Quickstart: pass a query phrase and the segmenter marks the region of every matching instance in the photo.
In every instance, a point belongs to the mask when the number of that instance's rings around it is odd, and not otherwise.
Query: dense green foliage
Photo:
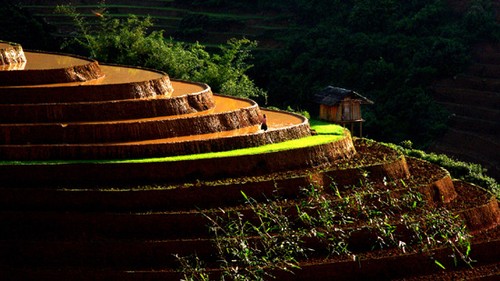
[[[285,41],[283,49],[262,52],[256,55],[258,63],[251,74],[261,86],[268,90],[270,105],[289,106],[310,110],[313,116],[316,105],[310,103],[313,94],[327,85],[333,85],[353,89],[375,101],[375,105],[364,107],[366,123],[365,130],[370,138],[397,143],[405,139],[410,139],[419,147],[424,147],[444,129],[448,113],[435,104],[428,90],[429,85],[438,78],[453,76],[467,66],[469,48],[476,40],[499,40],[499,25],[495,23],[490,1],[472,1],[465,17],[454,13],[444,0],[409,1],[381,0],[336,1],[326,0],[306,1],[280,1],[293,16],[290,22],[293,31],[282,35]]]
[[[92,57],[100,61],[130,65],[136,65],[166,71],[172,78],[203,82],[209,84],[215,92],[242,97],[266,97],[266,93],[255,85],[245,73],[251,66],[246,62],[250,57],[250,50],[257,44],[247,39],[229,40],[227,45],[221,46],[219,53],[208,53],[203,45],[197,44],[186,44],[165,38],[162,31],[155,31],[148,33],[148,28],[152,27],[153,23],[149,17],[139,18],[133,15],[125,19],[114,18],[109,14],[90,19],[82,16],[72,6],[58,6],[56,11],[67,15],[73,20],[76,27],[76,33],[66,41],[63,47],[82,47]]]
[[[191,1],[192,6],[223,10],[239,10],[249,13],[264,11],[286,16],[289,26],[280,34],[274,34],[275,40],[284,47],[260,52],[256,56],[255,67],[250,74],[258,84],[269,92],[269,104],[283,108],[289,107],[311,111],[313,118],[317,113],[317,105],[311,103],[312,95],[327,85],[333,85],[353,89],[375,101],[375,105],[365,108],[367,123],[364,130],[371,138],[398,143],[405,139],[411,139],[419,149],[428,146],[446,127],[448,113],[433,101],[429,88],[433,81],[445,77],[450,77],[462,71],[469,61],[469,49],[474,42],[492,40],[497,41],[500,37],[500,27],[496,20],[491,0],[473,0],[464,2],[464,11],[457,12],[444,0],[403,1],[391,0],[321,0],[309,1],[301,0],[261,1],[239,0],[234,1],[212,0],[208,1]],[[191,15],[190,26],[180,26],[200,36],[205,29],[209,29],[210,18]]]

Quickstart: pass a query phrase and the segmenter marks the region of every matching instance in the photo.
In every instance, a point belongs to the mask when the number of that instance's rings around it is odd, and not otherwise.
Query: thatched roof
[[[354,91],[338,87],[328,86],[322,90],[314,95],[314,100],[316,103],[323,104],[329,106],[333,106],[339,103],[343,100],[348,97],[352,99],[356,99],[361,101],[361,103],[368,104],[373,104],[374,102]]]

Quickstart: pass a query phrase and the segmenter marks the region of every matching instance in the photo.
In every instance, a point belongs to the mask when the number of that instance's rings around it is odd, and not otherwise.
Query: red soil
[[[480,275],[462,266],[454,266],[448,248],[434,248],[421,252],[420,244],[410,245],[407,252],[392,248],[373,251],[367,242],[373,239],[373,228],[363,216],[353,226],[358,226],[349,240],[356,259],[352,255],[333,257],[326,255],[323,242],[312,239],[304,242],[317,250],[310,257],[300,261],[301,268],[292,274],[285,272],[272,272],[281,280],[313,280],[332,278],[340,280],[367,279],[417,278],[464,276],[494,277],[500,258],[498,254],[500,213],[496,198],[476,186],[452,181],[447,171],[424,161],[405,157],[389,148],[366,140],[356,140],[356,148],[348,133],[342,140],[316,146],[262,154],[169,162],[131,163],[110,163],[80,162],[51,164],[15,163],[0,165],[0,224],[5,226],[0,233],[0,270],[3,280],[174,280],[180,277],[174,255],[196,252],[212,264],[214,251],[202,212],[209,211],[221,214],[237,209],[248,217],[252,211],[247,204],[241,204],[241,192],[262,199],[281,197],[281,206],[289,208],[289,217],[296,217],[297,198],[304,197],[302,189],[314,184],[328,186],[335,183],[341,196],[349,196],[353,191],[370,188],[367,197],[384,193],[396,199],[412,187],[423,193],[427,208],[443,207],[465,219],[467,226],[474,234],[472,258],[478,260],[477,265],[489,273]],[[171,84],[168,76],[159,72],[113,66],[109,77],[97,79],[92,82],[35,87],[0,87],[0,95],[5,104],[21,107],[24,100],[39,105],[44,98],[55,103],[133,99],[147,101],[155,98],[164,99],[174,91],[171,100],[186,106],[183,115],[172,114],[129,119],[92,120],[69,123],[42,123],[36,117],[24,124],[0,124],[4,143],[22,142],[16,145],[1,145],[6,148],[31,149],[45,159],[54,159],[54,150],[43,150],[45,142],[54,142],[49,148],[80,149],[85,145],[92,147],[85,153],[108,152],[115,146],[128,146],[139,156],[159,153],[156,149],[170,145],[169,151],[235,149],[230,145],[253,146],[303,137],[310,134],[307,119],[296,115],[265,110],[270,127],[267,132],[257,131],[263,114],[254,102],[241,99],[213,96],[206,85],[176,81]],[[58,74],[47,69],[34,76],[60,82]],[[98,64],[78,70],[91,75],[99,73]],[[442,272],[432,259],[436,259],[452,270]],[[397,226],[402,224],[396,220],[402,211],[396,211],[390,221]],[[208,269],[213,276],[221,275],[218,269]],[[15,83],[22,84],[27,82],[13,75]],[[323,196],[340,200],[330,191]],[[71,66],[62,72],[73,72],[78,69]],[[69,154],[69,150],[61,150],[61,156]],[[118,78],[129,72],[131,77]],[[380,208],[388,205],[379,200]],[[106,144],[99,140],[106,136]]]

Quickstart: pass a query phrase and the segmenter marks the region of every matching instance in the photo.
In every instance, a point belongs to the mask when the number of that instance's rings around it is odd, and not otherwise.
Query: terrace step
[[[498,122],[500,114],[499,88],[500,82],[500,45],[493,43],[482,43],[474,47],[472,54],[474,63],[466,70],[465,74],[458,75],[452,79],[448,79],[437,83],[434,89],[436,99],[452,113],[451,129],[435,142],[430,149],[435,152],[448,154],[458,158],[463,161],[469,161],[481,164],[490,170],[489,176],[498,177],[499,173],[498,158]]]
[[[450,147],[440,144],[434,144],[431,148],[433,152],[447,155],[457,160],[467,162],[481,164],[481,166],[487,170],[486,174],[490,176],[494,176],[499,174],[500,170],[500,165],[497,159],[487,159],[484,155],[472,152],[464,153],[458,149]]]
[[[285,112],[263,111],[269,116],[269,130],[265,132],[261,130],[259,125],[251,126],[218,132],[167,138],[160,138],[142,141],[128,141],[112,143],[80,144],[50,144],[0,145],[0,154],[4,160],[28,161],[37,160],[63,160],[122,159],[153,158],[223,151],[253,147],[292,140],[310,136],[310,129],[306,120]],[[282,122],[287,119],[288,125]]]
[[[490,263],[492,264],[480,265],[474,265],[469,268],[450,268],[445,278],[442,273],[437,273],[425,275],[421,275],[410,277],[406,277],[402,279],[394,279],[394,281],[410,281],[439,280],[460,280],[465,278],[469,280],[494,281],[500,279],[500,263]]]
[[[6,211],[79,211],[83,212],[118,211],[130,211],[141,212],[148,211],[187,210],[197,208],[214,208],[218,206],[234,206],[242,203],[241,191],[253,198],[261,200],[278,195],[288,198],[294,198],[298,196],[301,188],[305,188],[312,184],[324,184],[329,185],[333,179],[338,187],[358,185],[360,178],[379,184],[383,182],[383,178],[390,180],[408,179],[410,173],[404,157],[393,150],[381,145],[371,144],[365,144],[360,140],[356,140],[355,147],[360,152],[349,158],[335,160],[335,166],[283,171],[255,177],[249,176],[241,176],[230,178],[225,178],[215,181],[195,181],[191,179],[183,184],[171,185],[166,182],[151,185],[113,184],[105,185],[101,184],[89,185],[72,183],[63,185],[53,184],[41,185],[38,181],[32,186],[24,186],[17,183],[3,183],[0,189],[0,209]],[[428,178],[424,180],[438,180],[448,175],[444,170],[438,169],[433,165],[425,169],[434,171],[435,178]],[[364,172],[368,177],[362,175],[358,166],[350,164],[358,161],[365,163]],[[380,155],[384,155],[385,161],[379,161]],[[341,177],[337,175],[348,175]]]
[[[64,55],[64,58],[66,59],[60,59],[63,55],[39,52],[25,52],[26,62],[17,69],[9,71],[0,71],[0,86],[24,86],[28,85],[47,84],[78,82],[92,81],[103,77],[104,75],[101,70],[97,61],[73,55]],[[41,60],[44,64],[39,64]]]
[[[436,265],[431,257],[437,258],[441,262],[449,259],[445,256],[450,253],[441,250],[427,252],[425,257],[417,257],[423,254],[410,254],[397,256],[388,251],[377,252],[378,257],[368,256],[360,256],[360,261],[353,262],[350,257],[335,261],[331,260],[323,260],[300,264],[301,270],[294,270],[294,275],[281,272],[272,272],[276,280],[320,280],[327,277],[335,280],[374,279],[381,278],[395,280],[443,280],[443,271]],[[176,280],[182,279],[182,274],[171,268],[141,269],[135,270],[108,268],[67,267],[63,268],[46,266],[48,267],[10,267],[0,268],[6,281],[32,280],[41,281],[65,280],[124,281],[153,281]],[[455,266],[447,262],[447,272],[459,279],[465,276],[472,279],[485,280],[497,280],[499,264],[490,260],[498,260],[498,255],[493,254],[491,250],[500,247],[500,241],[486,241],[473,244],[474,248],[484,252],[471,255],[480,263],[475,263],[472,268],[465,266]],[[216,280],[217,271],[207,269]]]
[[[159,161],[99,162],[61,162],[48,165],[41,163],[3,163],[0,167],[0,179],[4,184],[27,185],[44,185],[49,183],[66,185],[77,182],[81,184],[135,184],[139,183],[148,184],[159,182],[167,182],[171,183],[189,181],[196,179],[211,180],[230,177],[237,177],[242,175],[255,176],[271,173],[327,165],[339,159],[349,158],[356,153],[351,139],[349,135],[340,140],[310,146],[274,152],[216,158],[206,158],[176,161]],[[23,177],[26,173],[30,173],[30,177]]]
[[[184,199],[186,206],[168,206],[169,202],[164,200],[156,200],[156,206],[151,203],[151,209],[145,212],[132,212],[134,205],[126,209],[122,206],[115,206],[111,200],[112,207],[123,212],[109,211],[88,210],[88,206],[77,206],[71,209],[67,207],[64,211],[46,207],[41,210],[28,211],[24,208],[20,211],[11,211],[7,210],[0,212],[0,222],[8,227],[0,234],[1,239],[6,240],[26,239],[36,241],[87,241],[141,239],[149,241],[171,239],[185,239],[206,238],[208,234],[207,226],[208,220],[200,213],[206,208],[212,208],[210,204],[198,206]],[[494,198],[484,191],[473,186],[467,186],[469,193],[461,184],[458,189],[459,197],[450,199],[446,206],[458,213],[463,212],[459,207],[467,208],[464,213],[470,223],[469,227],[475,231],[491,228],[500,222],[500,214]],[[243,190],[235,186],[226,188],[228,195],[233,197],[232,201],[228,199],[216,199],[215,205],[221,208],[229,207],[227,211],[238,210],[250,217],[252,212],[247,205],[236,206],[242,202],[241,190],[250,191],[250,194],[264,192],[272,194],[270,187],[255,185]],[[440,198],[449,192],[444,189],[440,182],[441,178],[430,179],[422,177],[413,183],[424,194],[432,193]],[[299,196],[301,189],[299,185],[292,190],[277,193],[292,199]],[[201,187],[183,187],[184,197],[188,197]],[[488,215],[474,216],[475,208],[486,208],[484,212],[494,211]],[[285,179],[274,188],[284,188],[289,184],[296,184],[290,179]],[[392,190],[391,194],[397,195],[401,188],[402,184],[399,189]],[[469,203],[471,191],[474,195],[475,200]],[[214,210],[215,214],[223,215],[224,211]],[[380,183],[380,190],[385,192],[384,188],[389,188]],[[429,200],[428,207],[433,207],[434,203]],[[257,196],[257,198],[266,198],[266,194]],[[165,201],[165,205],[158,204],[158,201]],[[153,196],[162,194],[153,191]],[[163,191],[165,198],[169,191]],[[341,190],[344,197],[349,195]],[[251,187],[259,190],[251,192]],[[193,193],[188,193],[189,189],[193,189]],[[449,186],[454,193],[453,185]],[[211,189],[215,194],[216,188]],[[136,192],[129,191],[130,195]],[[236,193],[240,193],[239,199]],[[202,193],[200,197],[206,195]]]
[[[107,10],[114,18],[123,18],[130,14],[149,16],[154,20],[155,24],[152,28],[158,30],[165,30],[166,36],[171,36],[193,42],[203,40],[204,44],[211,45],[225,44],[230,38],[243,37],[259,40],[259,46],[274,48],[278,45],[274,30],[282,30],[284,26],[288,26],[288,22],[283,14],[286,11],[280,11],[277,17],[277,12],[251,9],[246,11],[240,9],[223,11],[214,10],[204,6],[191,5],[177,1],[132,1],[126,0],[115,3],[106,3]],[[27,3],[22,7],[37,17],[42,18],[52,25],[56,26],[57,30],[52,36],[67,36],[75,29],[68,17],[63,15],[54,13],[55,4],[45,2],[41,5]],[[100,17],[96,17],[91,11],[97,9],[98,5],[86,5],[80,6],[81,1],[72,1],[73,5],[90,24],[99,24]],[[195,36],[182,28],[183,19],[198,16],[206,23],[201,24]]]
[[[461,83],[454,83],[447,86],[448,81],[445,81],[433,87],[434,95],[438,101],[450,102],[451,103],[468,104],[474,106],[478,106],[495,108],[496,106],[500,104],[500,91],[493,89],[486,89],[486,87],[471,87],[471,85],[461,85]]]
[[[9,43],[0,41],[0,70],[15,70],[24,67],[26,62],[26,58],[23,49],[21,45],[13,43]]]
[[[487,138],[483,135],[479,135],[472,132],[463,131],[451,128],[450,128],[444,136],[440,139],[440,144],[445,145],[451,149],[455,149],[457,153],[454,154],[468,155],[471,152],[481,155],[491,160],[499,159],[498,154],[500,150],[500,144],[497,139],[493,138]],[[456,141],[460,139],[460,142]]]
[[[225,185],[210,187],[184,187],[176,192],[172,190],[138,192],[137,201],[127,204],[138,191],[108,192],[107,196],[98,197],[101,201],[115,196],[114,200],[106,200],[110,205],[107,210],[100,206],[95,207],[90,204],[97,204],[91,201],[89,206],[83,204],[87,203],[87,199],[79,191],[58,191],[64,194],[64,198],[58,197],[47,200],[43,198],[33,198],[39,193],[28,190],[18,192],[19,196],[26,195],[27,201],[18,206],[14,204],[0,213],[0,220],[3,225],[10,226],[0,234],[1,239],[65,240],[124,239],[145,239],[152,240],[198,238],[207,236],[207,220],[199,211],[216,206],[223,208],[228,207],[232,210],[243,201],[242,191],[249,196],[256,194],[255,198],[263,200],[269,196],[281,195],[285,198],[294,199],[302,194],[301,190],[311,184],[310,180],[310,173],[304,173],[308,175],[298,178],[285,178],[280,181],[274,182],[270,180],[239,186],[229,186]],[[55,207],[49,206],[55,199],[74,199],[64,203],[70,205],[74,202],[77,206],[69,208],[64,208],[64,204]],[[422,192],[428,190],[434,192],[433,182],[426,178],[421,178]],[[235,208],[245,212],[250,212],[247,206]],[[202,198],[213,199],[213,202],[203,204]],[[176,202],[179,197],[182,201],[173,204],[169,202]],[[222,192],[228,198],[220,198]],[[144,212],[132,212],[138,208]],[[4,200],[13,199],[7,195]],[[125,204],[119,200],[126,198]],[[211,192],[213,197],[206,196]],[[23,204],[31,205],[30,209]],[[71,198],[71,192],[76,193]],[[6,190],[2,190],[4,196]],[[207,188],[207,192],[202,191]],[[172,194],[172,198],[167,197]],[[165,198],[156,198],[161,196]]]
[[[59,269],[51,274],[69,274],[76,270],[101,274],[109,273],[106,269],[119,275],[128,272],[129,276],[158,273],[165,277],[175,273],[177,263],[172,254],[189,255],[191,249],[196,251],[202,258],[214,252],[208,240],[204,239],[164,240],[109,240],[102,238],[94,241],[77,240],[73,241],[38,241],[4,240],[0,241],[0,259],[3,265],[9,267],[8,273],[16,275],[16,269],[25,267],[29,268],[28,272],[35,269],[57,267]],[[436,265],[432,266],[434,258],[447,267],[453,267],[453,262],[449,257],[450,252],[445,249],[429,249],[428,256],[418,252],[404,253],[395,249],[377,251],[376,259],[367,252],[355,252],[359,260],[353,261],[362,265],[356,271],[347,270],[360,276],[380,274],[379,270],[388,269],[389,264],[396,262],[406,264],[417,259],[420,267],[409,271],[385,271],[384,276],[393,278],[402,276],[428,274],[440,271]],[[472,243],[472,256],[479,266],[487,265],[498,262],[498,253],[494,249],[499,246],[500,240],[489,238],[484,240],[484,230]],[[301,269],[294,273],[302,278],[309,275],[314,268],[327,268],[336,274],[347,274],[344,267],[348,257],[330,261],[322,260],[321,265],[312,263],[301,264]],[[475,187],[468,186],[459,189],[460,196],[465,200],[471,192],[462,192]],[[478,205],[469,203],[465,210],[459,213],[471,213]],[[279,280],[289,280],[285,273],[277,272]],[[500,214],[496,204],[496,226],[500,221]],[[498,227],[489,225],[490,232],[498,232]],[[154,271],[148,271],[143,268],[154,268]],[[470,215],[472,216],[480,219],[481,215]],[[381,269],[381,264],[386,264]],[[372,267],[374,262],[376,266]]]
[[[488,278],[498,276],[498,251],[494,250],[500,246],[500,240],[488,238],[475,238],[472,243],[472,252],[471,257],[476,261],[472,268],[462,264],[454,265],[448,250],[444,249],[433,249],[422,254],[421,252],[399,253],[389,250],[380,250],[370,254],[359,254],[354,262],[351,256],[332,259],[311,260],[300,264],[301,269],[295,270],[293,274],[276,271],[271,273],[279,280],[308,280],[327,277],[337,280],[370,279],[382,277],[393,280],[405,277],[400,280],[428,280],[425,276],[440,277],[444,272],[434,263],[434,259],[445,265],[452,276],[460,276]],[[175,270],[179,267],[135,268],[100,267],[96,268],[82,266],[65,267],[55,266],[18,266],[0,267],[3,280],[87,280],[105,280],[109,281],[116,280],[178,280],[183,276]],[[208,272],[215,278],[219,271],[208,268]],[[498,236],[499,230],[493,230],[490,237]],[[126,253],[133,249],[122,248],[122,252]]]
[[[360,254],[354,259],[350,256],[341,259],[321,260],[314,264],[315,260],[305,264],[300,264],[301,269],[293,271],[293,274],[282,272],[276,274],[277,280],[320,280],[324,278],[327,280],[394,280],[398,278],[407,278],[412,276],[436,274],[438,276],[443,275],[444,271],[435,264],[436,260],[443,264],[449,270],[471,269],[469,266],[462,264],[455,265],[449,250],[441,248],[442,249],[434,249],[422,253],[421,251],[405,253],[396,253],[392,250],[373,251],[366,255]],[[470,256],[479,262],[473,266],[490,265],[497,264],[500,256],[494,249],[500,247],[500,240],[491,240],[477,241],[472,243],[472,248],[476,249],[474,254]]]
[[[0,103],[0,120],[3,124],[30,123],[53,123],[84,122],[114,120],[121,120],[192,114],[202,111],[213,110],[215,106],[215,99],[220,99],[220,103],[235,104],[222,97],[214,97],[208,85],[178,81],[172,81],[172,85],[176,88],[175,94],[170,97],[165,95],[141,98],[94,101],[78,101],[68,102],[57,100],[58,96],[52,95],[52,100],[47,99],[42,101],[37,97],[38,103]],[[121,86],[117,84],[111,87],[101,86],[117,92],[114,87],[120,90]],[[218,113],[223,110],[219,108],[228,108],[219,104]],[[71,87],[66,87],[67,92],[72,91]],[[91,90],[84,95],[88,97]],[[27,101],[28,97],[22,100]]]
[[[450,102],[438,102],[447,108],[450,111],[457,115],[460,115],[466,117],[479,119],[486,120],[499,120],[500,110],[496,108],[488,107],[475,106],[470,104],[462,104]]]
[[[165,116],[127,120],[88,122],[54,123],[6,124],[0,124],[0,135],[5,136],[0,139],[0,144],[44,144],[107,143],[149,140],[218,132],[236,129],[260,124],[260,111],[256,103],[249,100],[240,100],[239,104],[231,111],[217,112],[219,113],[198,114],[186,117],[180,116],[171,117]]]
[[[497,137],[495,134],[500,131],[500,123],[493,120],[485,120],[457,115],[452,115],[450,119],[450,126],[459,131],[469,131],[480,135],[488,139],[494,139]]]
[[[492,194],[475,185],[461,181],[455,181],[454,185],[459,197],[445,207],[454,213],[458,214],[465,220],[467,227],[472,234],[479,233],[483,231],[497,228],[500,224],[500,210],[495,195]],[[470,199],[474,197],[474,201]]]
[[[39,70],[39,80],[36,84],[25,86],[0,86],[1,104],[22,104],[55,103],[87,102],[96,101],[109,101],[127,99],[170,97],[174,91],[169,76],[163,72],[125,66],[107,65],[100,66],[96,65],[105,77],[88,81],[71,81],[49,84],[43,79],[44,75],[51,75],[50,70]],[[176,96],[186,94],[206,91],[210,88],[204,84],[189,82],[184,82],[182,86],[177,88],[182,92]],[[54,60],[63,60],[69,56],[61,54],[50,55],[46,53],[40,53],[38,60],[48,59],[52,56]],[[20,79],[29,74],[28,70],[19,71]],[[2,73],[7,71],[0,71]]]

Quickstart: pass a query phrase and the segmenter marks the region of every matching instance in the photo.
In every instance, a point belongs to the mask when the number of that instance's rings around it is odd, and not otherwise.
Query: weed
[[[186,257],[182,257],[178,255],[174,255],[177,260],[179,261],[181,270],[183,276],[182,280],[189,281],[206,281],[210,280],[208,274],[205,269],[203,261],[199,259],[197,255]]]
[[[452,256],[456,263],[461,260],[470,265],[470,237],[463,221],[460,217],[443,208],[428,209],[423,195],[418,192],[416,188],[406,188],[397,192],[388,188],[397,186],[396,182],[386,180],[384,186],[389,189],[377,191],[373,183],[364,182],[362,187],[351,187],[342,192],[335,183],[326,188],[314,185],[303,188],[301,197],[292,204],[286,200],[277,198],[259,202],[242,192],[243,197],[250,212],[232,211],[218,212],[217,215],[205,214],[210,223],[210,229],[214,236],[213,240],[223,277],[233,280],[262,280],[273,275],[269,272],[276,270],[292,271],[299,268],[299,260],[306,258],[312,249],[306,247],[305,239],[313,239],[320,242],[328,252],[328,256],[351,256],[354,260],[358,259],[357,250],[362,250],[356,245],[350,245],[354,234],[360,233],[374,239],[368,239],[371,249],[399,248],[404,254],[414,247],[427,252],[437,247],[446,246],[452,250]],[[203,263],[196,259],[190,263],[180,259],[184,276],[194,276],[200,280],[204,280],[204,271],[198,267]],[[442,263],[435,261],[438,266]]]

